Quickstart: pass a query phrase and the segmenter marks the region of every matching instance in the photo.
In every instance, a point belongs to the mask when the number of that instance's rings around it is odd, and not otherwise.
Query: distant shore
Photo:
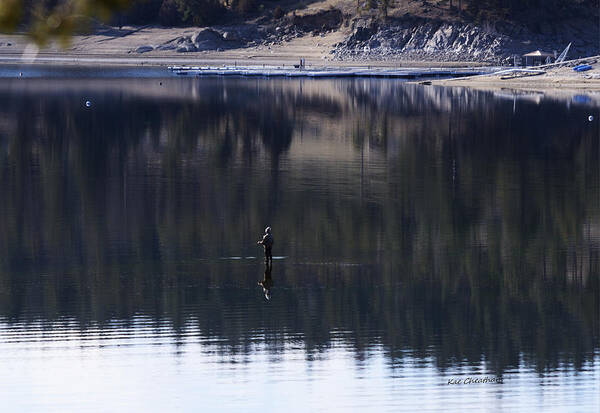
[[[21,65],[36,66],[67,68],[96,68],[100,70],[110,68],[153,68],[152,72],[147,70],[128,73],[132,76],[160,75],[162,69],[168,77],[167,66],[177,66],[234,67],[238,66],[293,69],[304,58],[306,70],[346,70],[354,68],[364,71],[416,68],[425,69],[431,68],[460,69],[481,67],[489,70],[489,65],[476,62],[433,62],[394,60],[361,60],[347,61],[333,60],[330,53],[331,47],[338,40],[336,32],[326,36],[306,36],[284,44],[266,47],[262,45],[219,51],[214,50],[199,52],[178,53],[173,51],[153,51],[149,53],[132,53],[141,41],[163,41],[171,36],[177,36],[193,31],[192,29],[170,29],[157,32],[150,30],[146,35],[136,32],[136,36],[124,36],[112,37],[105,35],[75,36],[71,47],[65,50],[53,45],[39,52],[30,46],[26,37],[22,35],[0,35],[0,68],[17,68]],[[592,70],[578,74],[568,67],[549,69],[544,75],[508,79],[498,76],[477,76],[454,79],[432,79],[430,84],[442,86],[467,87],[481,89],[511,89],[525,91],[569,90],[594,93],[600,92],[600,64],[595,64]],[[104,75],[110,77],[108,70]]]

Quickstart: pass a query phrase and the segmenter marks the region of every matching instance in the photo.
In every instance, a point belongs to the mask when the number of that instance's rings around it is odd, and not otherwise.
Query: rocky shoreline
[[[566,21],[541,32],[509,24],[478,24],[408,16],[383,20],[371,17],[351,18],[336,8],[307,15],[286,17],[273,22],[265,20],[233,26],[219,26],[197,29],[194,34],[177,37],[157,45],[139,45],[131,52],[142,53],[157,51],[171,51],[183,53],[227,50],[280,45],[305,36],[322,36],[334,32],[343,33],[343,40],[333,45],[328,51],[331,60],[342,61],[372,61],[395,60],[450,62],[448,61],[467,61],[494,64],[513,64],[513,56],[537,50],[559,53],[571,42],[570,58],[580,57],[598,54],[598,28],[596,23],[588,20]]]
[[[282,45],[296,38],[311,35],[315,36],[339,30],[343,27],[344,19],[343,13],[338,8],[300,16],[294,16],[280,20],[274,23],[270,23],[265,20],[252,23],[224,26],[216,26],[198,29],[194,34],[177,37],[157,45],[140,45],[132,52],[145,53],[153,51],[173,51],[181,53],[211,51],[219,51],[260,46]]]
[[[454,61],[477,61],[494,64],[512,64],[514,55],[520,55],[536,50],[559,53],[571,42],[570,57],[580,57],[598,54],[598,27],[588,22],[584,25],[573,26],[567,22],[556,28],[549,34],[534,33],[525,28],[499,24],[495,27],[485,24],[479,25],[472,23],[452,22],[411,17],[387,20],[384,24],[367,20],[355,20],[352,33],[331,52],[338,59],[376,60],[387,59]]]

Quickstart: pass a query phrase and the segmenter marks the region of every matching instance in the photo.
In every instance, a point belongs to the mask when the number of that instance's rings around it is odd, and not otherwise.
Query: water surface
[[[391,80],[167,79],[3,79],[0,83],[0,362],[6,373],[0,379],[4,404],[11,411],[95,411],[332,410],[411,411],[420,410],[593,411],[600,403],[599,289],[600,257],[600,133],[596,101],[576,95],[557,98],[418,86]],[[274,265],[267,275],[258,242],[266,225],[274,227]],[[273,282],[268,301],[259,283],[270,275]]]

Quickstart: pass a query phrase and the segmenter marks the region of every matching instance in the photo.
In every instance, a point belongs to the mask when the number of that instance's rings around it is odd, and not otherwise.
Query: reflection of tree
[[[177,100],[132,97],[125,86],[123,95],[100,94],[90,110],[81,105],[81,95],[41,95],[3,89],[0,110],[0,188],[5,197],[0,206],[0,315],[25,318],[31,309],[51,318],[64,313],[77,315],[82,322],[129,316],[139,311],[168,315],[179,330],[185,328],[184,305],[205,302],[211,305],[194,306],[200,329],[227,338],[230,351],[243,351],[252,332],[265,327],[275,342],[283,342],[281,327],[302,333],[309,353],[331,345],[331,330],[346,331],[359,357],[378,335],[395,361],[407,347],[419,354],[433,353],[441,369],[458,360],[478,361],[483,354],[500,372],[517,363],[522,351],[540,368],[553,367],[566,360],[580,366],[597,346],[598,328],[594,321],[598,287],[598,140],[588,124],[574,124],[561,106],[550,103],[539,107],[522,104],[514,116],[511,107],[482,93],[397,85],[393,82],[305,82],[301,93],[290,82],[212,80],[189,83],[200,98]],[[267,325],[262,315],[249,312],[244,325],[226,322],[227,303],[251,306],[251,298],[236,290],[210,290],[203,286],[226,281],[236,286],[247,278],[236,266],[198,260],[230,255],[257,255],[254,239],[268,221],[276,231],[278,252],[318,262],[364,262],[357,270],[332,267],[282,268],[281,278],[293,288],[278,291],[286,307]],[[350,145],[356,162],[340,167],[329,159],[303,164],[291,145],[308,129],[315,140],[333,146],[332,159]]]

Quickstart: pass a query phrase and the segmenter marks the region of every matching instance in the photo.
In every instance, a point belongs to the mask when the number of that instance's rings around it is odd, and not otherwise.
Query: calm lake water
[[[564,95],[557,98],[418,86],[391,80],[177,79],[0,79],[0,377],[4,411],[350,411],[595,411],[600,404],[599,284],[600,270],[600,108],[588,96]],[[273,267],[266,270],[258,242],[266,225],[272,226],[275,240]],[[269,300],[259,282],[269,287]]]

